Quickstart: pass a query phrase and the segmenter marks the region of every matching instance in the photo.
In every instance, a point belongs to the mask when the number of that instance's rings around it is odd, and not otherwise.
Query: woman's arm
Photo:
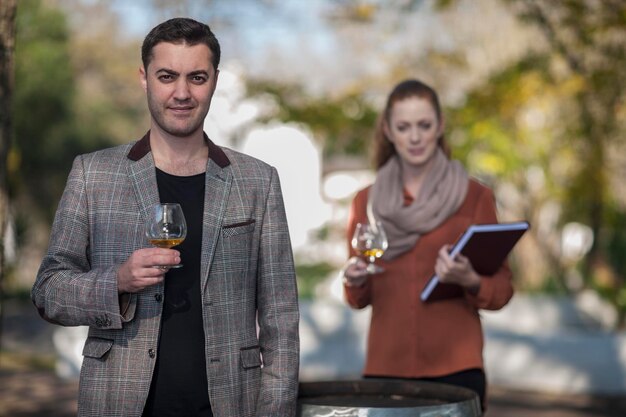
[[[498,271],[494,275],[487,277],[480,277],[480,284],[476,292],[466,291],[466,299],[475,307],[480,309],[497,310],[505,306],[513,296],[514,291],[512,283],[512,274],[507,261],[505,261]],[[494,223],[498,222],[496,210],[495,198],[492,191],[487,188],[482,188],[482,192],[477,203],[473,223],[475,224]]]
[[[367,221],[366,208],[369,188],[358,192],[352,202],[349,214],[346,235],[349,259],[341,272],[344,285],[344,295],[347,303],[353,308],[360,309],[369,305],[371,301],[371,288],[369,276],[365,269],[367,265],[364,261],[358,258],[356,251],[352,248],[351,243],[352,236],[356,228],[357,223]]]

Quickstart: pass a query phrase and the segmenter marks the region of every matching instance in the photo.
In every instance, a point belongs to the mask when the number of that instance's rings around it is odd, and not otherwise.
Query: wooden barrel
[[[305,382],[300,383],[298,398],[298,417],[364,417],[406,417],[410,416],[433,417],[478,417],[482,415],[478,395],[473,391],[465,388],[439,383],[390,379],[363,379],[365,380]]]

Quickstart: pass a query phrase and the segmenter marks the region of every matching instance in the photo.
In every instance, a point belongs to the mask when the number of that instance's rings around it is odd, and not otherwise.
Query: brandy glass
[[[184,241],[187,231],[187,227],[184,215],[181,206],[177,203],[162,203],[153,205],[150,209],[149,215],[146,227],[146,235],[150,244],[156,247],[165,248],[171,248],[178,245]],[[179,268],[183,266],[181,263],[174,265],[159,265],[162,269],[175,268]]]
[[[388,246],[388,242],[387,237],[381,223],[378,220],[375,224],[367,223],[357,223],[351,243],[352,248],[368,260],[367,272],[371,274],[382,272],[385,269],[375,264],[375,260],[383,255]]]

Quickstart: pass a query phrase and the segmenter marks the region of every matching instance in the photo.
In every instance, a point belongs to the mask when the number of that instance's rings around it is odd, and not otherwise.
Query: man
[[[299,359],[297,294],[292,254],[277,170],[256,159],[213,144],[202,129],[217,82],[221,47],[208,26],[190,19],[175,18],[156,26],[144,39],[140,73],[151,116],[150,131],[138,142],[76,157],[55,217],[49,246],[32,291],[32,299],[42,317],[59,325],[89,325],[89,335],[84,347],[78,401],[79,416],[291,416],[295,415]],[[144,231],[150,205],[172,201],[181,204],[188,226],[187,239],[175,249],[149,247]],[[175,270],[158,266],[184,264]]]

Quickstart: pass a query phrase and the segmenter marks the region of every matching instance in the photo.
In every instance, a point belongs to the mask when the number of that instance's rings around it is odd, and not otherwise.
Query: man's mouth
[[[186,114],[190,113],[193,109],[193,107],[189,106],[182,106],[180,107],[169,107],[169,110],[175,114]]]

